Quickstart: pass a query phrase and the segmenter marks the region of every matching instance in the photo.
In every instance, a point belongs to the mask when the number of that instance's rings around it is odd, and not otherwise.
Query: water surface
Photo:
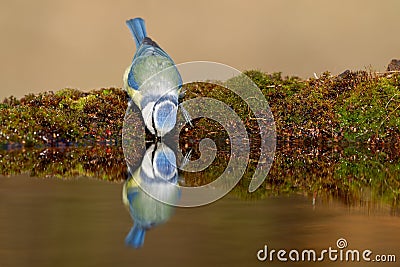
[[[350,206],[334,198],[317,196],[313,206],[313,197],[300,194],[289,194],[266,197],[262,200],[242,200],[231,194],[212,204],[198,208],[177,208],[169,221],[147,232],[144,246],[140,249],[133,249],[124,245],[124,239],[133,223],[121,200],[122,182],[111,182],[87,178],[77,178],[66,180],[51,178],[42,179],[20,175],[9,178],[0,177],[0,266],[155,266],[159,265],[166,266],[276,266],[278,262],[259,262],[256,257],[257,251],[267,245],[272,248],[299,249],[313,248],[320,251],[330,246],[335,247],[337,238],[345,238],[352,249],[369,249],[377,253],[397,254],[400,249],[398,238],[400,231],[400,218],[389,209],[383,208],[372,208],[367,205]],[[282,263],[278,266],[365,266],[361,263],[328,262],[310,264],[311,263]],[[368,266],[397,266],[396,263],[369,263]]]

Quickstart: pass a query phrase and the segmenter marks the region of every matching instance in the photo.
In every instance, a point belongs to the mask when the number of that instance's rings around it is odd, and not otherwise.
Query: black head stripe
[[[154,114],[156,105],[154,104],[152,112],[152,126],[154,130],[156,136],[158,136],[157,134],[157,130],[154,119]],[[152,157],[152,161],[153,161],[155,150],[153,150]]]
[[[170,101],[176,105],[178,105],[178,100],[176,96],[172,95],[165,95],[161,96],[158,100],[157,103],[161,103],[165,101]]]

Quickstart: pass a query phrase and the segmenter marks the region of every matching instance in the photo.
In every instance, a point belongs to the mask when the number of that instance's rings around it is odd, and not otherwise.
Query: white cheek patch
[[[152,155],[154,148],[155,150],[155,146],[153,143],[148,150],[147,148],[147,150],[144,157],[142,161],[141,168],[144,173],[148,178],[152,178],[153,179],[155,178],[153,170]]]
[[[166,145],[162,143],[160,143],[156,150],[154,154],[153,165],[154,175],[158,178],[165,181],[169,181],[171,182],[172,180],[177,174],[176,158],[174,152]]]
[[[155,103],[156,102],[149,102],[142,110],[142,115],[146,126],[152,134],[155,134],[155,131],[153,127],[153,110]]]

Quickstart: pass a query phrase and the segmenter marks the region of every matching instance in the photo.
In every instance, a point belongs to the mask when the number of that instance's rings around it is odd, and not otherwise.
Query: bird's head
[[[177,114],[178,105],[178,101],[176,96],[171,95],[166,95],[156,99],[148,102],[143,106],[142,111],[143,118],[146,125],[150,132],[158,137],[162,137],[169,132],[175,127]]]

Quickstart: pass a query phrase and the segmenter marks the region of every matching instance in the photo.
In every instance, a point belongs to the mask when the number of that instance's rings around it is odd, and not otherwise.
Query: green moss
[[[69,99],[76,100],[80,98],[84,93],[76,89],[66,88],[61,90],[60,90],[55,93],[55,95],[65,99]]]
[[[282,77],[281,72],[269,74],[260,71],[252,70],[244,73],[255,83],[269,102],[276,124],[278,140],[287,142],[360,142],[372,144],[387,142],[399,142],[400,130],[400,103],[399,74],[378,75],[361,71],[344,73],[340,76],[333,76],[328,72],[323,73],[319,79],[312,78],[305,80],[294,77]],[[32,145],[45,143],[49,138],[59,140],[75,140],[89,138],[103,138],[110,130],[116,138],[121,132],[124,113],[126,108],[127,94],[120,89],[111,88],[96,90],[86,93],[67,88],[54,93],[50,92],[37,95],[30,94],[19,100],[14,97],[10,97],[4,100],[0,107],[2,111],[0,115],[3,132],[0,143],[18,142]],[[244,101],[238,96],[222,86],[208,83],[194,83],[184,86],[187,92],[184,100],[200,96],[210,97],[222,101],[231,107],[245,123],[248,131],[251,135],[258,126],[253,122],[254,116]],[[226,81],[227,86],[245,86],[248,81],[239,76]],[[199,126],[211,125],[200,120]]]
[[[124,115],[127,104],[127,98],[125,93],[119,89],[110,88],[97,90],[85,93],[72,89],[64,89],[55,93],[49,92],[36,95],[30,94],[19,100],[12,97],[5,99],[3,103],[4,107],[0,115],[1,128],[0,145],[15,144],[27,146],[48,145],[54,145],[58,143],[85,143],[94,141],[119,140],[120,138]],[[104,89],[109,93],[103,94]]]
[[[389,136],[393,130],[400,128],[400,90],[397,83],[397,78],[390,79],[384,78],[378,78],[376,83],[364,84],[358,86],[347,98],[343,100],[343,104],[337,109],[340,115],[340,126],[346,129],[345,134],[347,140],[365,142],[373,138],[383,139]]]
[[[71,103],[71,108],[76,110],[78,111],[82,111],[87,104],[94,100],[97,96],[95,95],[87,95],[89,96],[82,97],[75,101]]]

